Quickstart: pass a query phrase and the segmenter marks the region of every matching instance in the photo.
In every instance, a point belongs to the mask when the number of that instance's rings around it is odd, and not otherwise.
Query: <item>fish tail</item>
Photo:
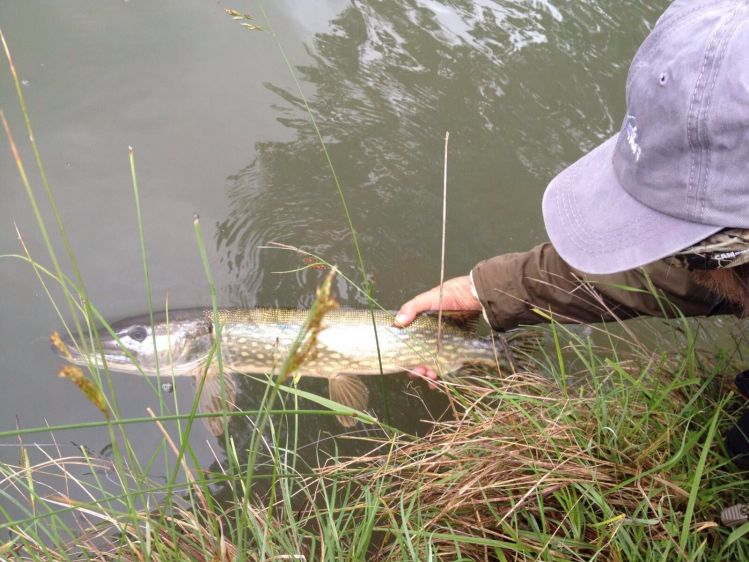
[[[513,372],[527,370],[532,363],[531,357],[538,349],[542,340],[540,332],[525,330],[513,330],[506,333],[497,333],[483,337],[476,342],[481,350],[478,356],[470,358],[467,363],[482,365],[493,368],[509,369]]]
[[[500,335],[499,342],[495,335],[495,347],[498,353],[504,354],[507,358],[509,364],[514,371],[518,371],[527,370],[533,363],[532,356],[537,352],[541,345],[543,338],[542,332],[536,330],[520,329],[515,329]]]
[[[526,329],[515,329],[500,335],[504,341],[504,345],[510,350],[528,354],[536,352],[540,346],[543,340],[543,333],[538,330]]]

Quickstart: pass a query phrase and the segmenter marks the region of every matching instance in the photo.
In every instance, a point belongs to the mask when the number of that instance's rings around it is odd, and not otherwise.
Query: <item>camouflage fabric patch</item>
[[[727,228],[687,248],[668,258],[669,263],[673,266],[696,270],[708,270],[732,268],[749,262],[749,229]]]

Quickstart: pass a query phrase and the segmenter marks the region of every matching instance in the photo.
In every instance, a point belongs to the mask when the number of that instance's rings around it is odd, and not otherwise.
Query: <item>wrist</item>
[[[480,308],[483,317],[486,322],[491,325],[485,308],[479,297],[474,283],[473,276],[473,270],[471,270],[468,276],[469,282],[470,291],[472,296]]]

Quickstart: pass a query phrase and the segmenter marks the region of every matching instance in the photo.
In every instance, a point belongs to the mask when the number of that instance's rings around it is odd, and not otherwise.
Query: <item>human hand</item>
[[[472,294],[470,276],[466,275],[446,280],[443,285],[442,311],[451,311],[482,312],[481,302]],[[394,325],[401,328],[409,325],[419,313],[430,311],[437,311],[440,307],[440,287],[438,286],[416,296],[402,305],[395,318]]]
[[[467,311],[482,312],[481,302],[472,294],[470,276],[466,275],[446,280],[443,285],[442,311]],[[395,318],[394,326],[401,328],[408,326],[420,313],[428,311],[437,311],[440,307],[440,287],[438,286],[416,296],[402,305]],[[409,375],[413,377],[427,379],[430,389],[436,388],[432,381],[436,381],[438,377],[436,371],[425,365],[419,365],[412,368]]]

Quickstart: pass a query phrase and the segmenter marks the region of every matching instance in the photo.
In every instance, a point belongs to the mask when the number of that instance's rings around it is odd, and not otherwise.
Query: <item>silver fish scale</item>
[[[471,331],[451,321],[443,321],[442,352],[439,357],[435,356],[437,344],[437,318],[430,315],[422,315],[406,328],[401,329],[392,327],[394,314],[382,311],[374,311],[377,328],[377,341],[372,325],[372,317],[368,310],[334,309],[324,316],[314,354],[303,363],[301,370],[304,376],[329,377],[339,373],[364,374],[380,374],[380,360],[383,373],[404,371],[418,364],[427,364],[445,372],[456,369],[465,362],[494,362],[495,354],[491,342],[474,336]],[[222,332],[222,354],[228,366],[239,371],[266,372],[278,367],[285,357],[306,319],[308,312],[302,309],[248,309],[223,310],[218,314]],[[505,350],[504,339],[500,338],[500,351]]]

